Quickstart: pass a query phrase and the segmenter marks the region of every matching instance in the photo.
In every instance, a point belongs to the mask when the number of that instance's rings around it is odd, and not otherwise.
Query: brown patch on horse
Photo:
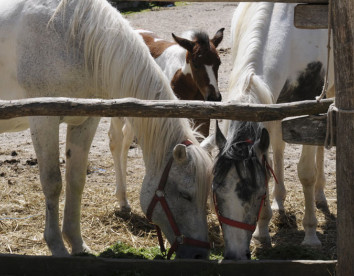
[[[178,70],[177,70],[172,80],[171,81],[171,87],[178,98],[184,100],[192,100],[197,96],[195,95],[200,94],[199,90],[195,83],[195,82],[190,74],[184,75],[181,69],[180,69]],[[186,93],[186,89],[188,89],[188,94]]]
[[[204,98],[197,86],[190,73],[186,75],[182,73],[180,68],[176,73],[171,81],[171,87],[178,98],[182,100],[195,100],[204,101]],[[210,120],[206,119],[192,119],[194,126],[198,127],[198,131],[206,138],[209,134],[210,124]],[[188,93],[185,92],[188,91]]]
[[[148,33],[140,33],[140,34],[143,38],[145,43],[148,47],[153,58],[155,59],[157,58],[169,47],[176,44],[176,43],[158,39],[160,40],[155,41],[157,37],[152,34]]]

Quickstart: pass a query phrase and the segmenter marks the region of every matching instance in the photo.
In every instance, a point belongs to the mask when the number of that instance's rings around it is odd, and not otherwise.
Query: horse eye
[[[189,201],[192,201],[192,197],[188,194],[183,192],[179,192],[180,197],[183,197],[181,198],[185,199]]]

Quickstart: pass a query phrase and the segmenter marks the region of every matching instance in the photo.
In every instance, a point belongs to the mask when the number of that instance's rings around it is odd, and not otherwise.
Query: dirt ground
[[[90,152],[87,180],[82,202],[82,232],[87,244],[98,253],[119,240],[136,247],[158,246],[153,229],[142,214],[139,204],[139,190],[144,174],[144,167],[139,148],[130,149],[128,163],[128,194],[132,207],[132,214],[125,214],[120,212],[114,195],[115,179],[113,163],[109,150],[107,135],[110,119],[102,118]],[[29,131],[0,134],[0,253],[11,253],[31,255],[49,255],[43,236],[45,217],[44,197],[40,185],[37,165]],[[296,166],[302,148],[297,145],[287,145],[285,156],[285,180],[288,193],[286,203],[287,221],[273,219],[270,227],[272,239],[273,257],[253,247],[253,256],[260,258],[280,258],[303,259],[307,258],[336,259],[336,228],[335,221],[337,206],[336,202],[335,167],[335,148],[325,152],[325,171],[327,179],[326,194],[331,214],[325,215],[317,210],[318,224],[317,233],[323,245],[322,248],[315,249],[316,256],[296,255],[304,235],[302,224],[304,212],[304,203],[301,184],[298,180]],[[176,7],[165,8],[126,16],[134,27],[153,31],[163,38],[170,39],[172,32],[178,35],[189,29],[203,29],[211,36],[220,28],[225,27],[224,39],[219,47],[222,63],[219,73],[219,86],[222,93],[226,93],[229,74],[231,70],[230,57],[230,25],[233,12],[237,5],[236,3],[209,3],[188,4]],[[210,225],[210,236],[217,248],[222,247],[222,240],[215,214],[210,214],[208,218]],[[61,125],[60,132],[61,169],[63,174],[65,170],[65,126]],[[60,203],[62,209],[64,202],[63,194]],[[284,250],[284,245],[291,245]]]

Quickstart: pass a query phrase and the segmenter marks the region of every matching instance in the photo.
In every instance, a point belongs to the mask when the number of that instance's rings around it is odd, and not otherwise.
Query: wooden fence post
[[[336,106],[339,110],[337,124],[337,154],[336,160],[337,182],[337,200],[338,204],[337,219],[337,244],[338,260],[337,275],[341,276],[348,275],[354,275],[354,190],[354,92],[354,0],[332,0],[333,35],[334,43],[335,80],[336,92]]]

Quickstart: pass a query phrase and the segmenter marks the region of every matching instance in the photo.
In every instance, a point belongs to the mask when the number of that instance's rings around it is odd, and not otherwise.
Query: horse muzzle
[[[222,99],[221,92],[220,94],[219,89],[215,89],[214,86],[209,85],[208,90],[207,88],[208,92],[207,95],[208,95],[206,99],[208,101],[221,101]]]
[[[193,246],[182,244],[183,245],[179,245],[176,251],[176,258],[181,259],[203,259],[205,260],[209,258],[210,251],[209,249],[195,246]]]

